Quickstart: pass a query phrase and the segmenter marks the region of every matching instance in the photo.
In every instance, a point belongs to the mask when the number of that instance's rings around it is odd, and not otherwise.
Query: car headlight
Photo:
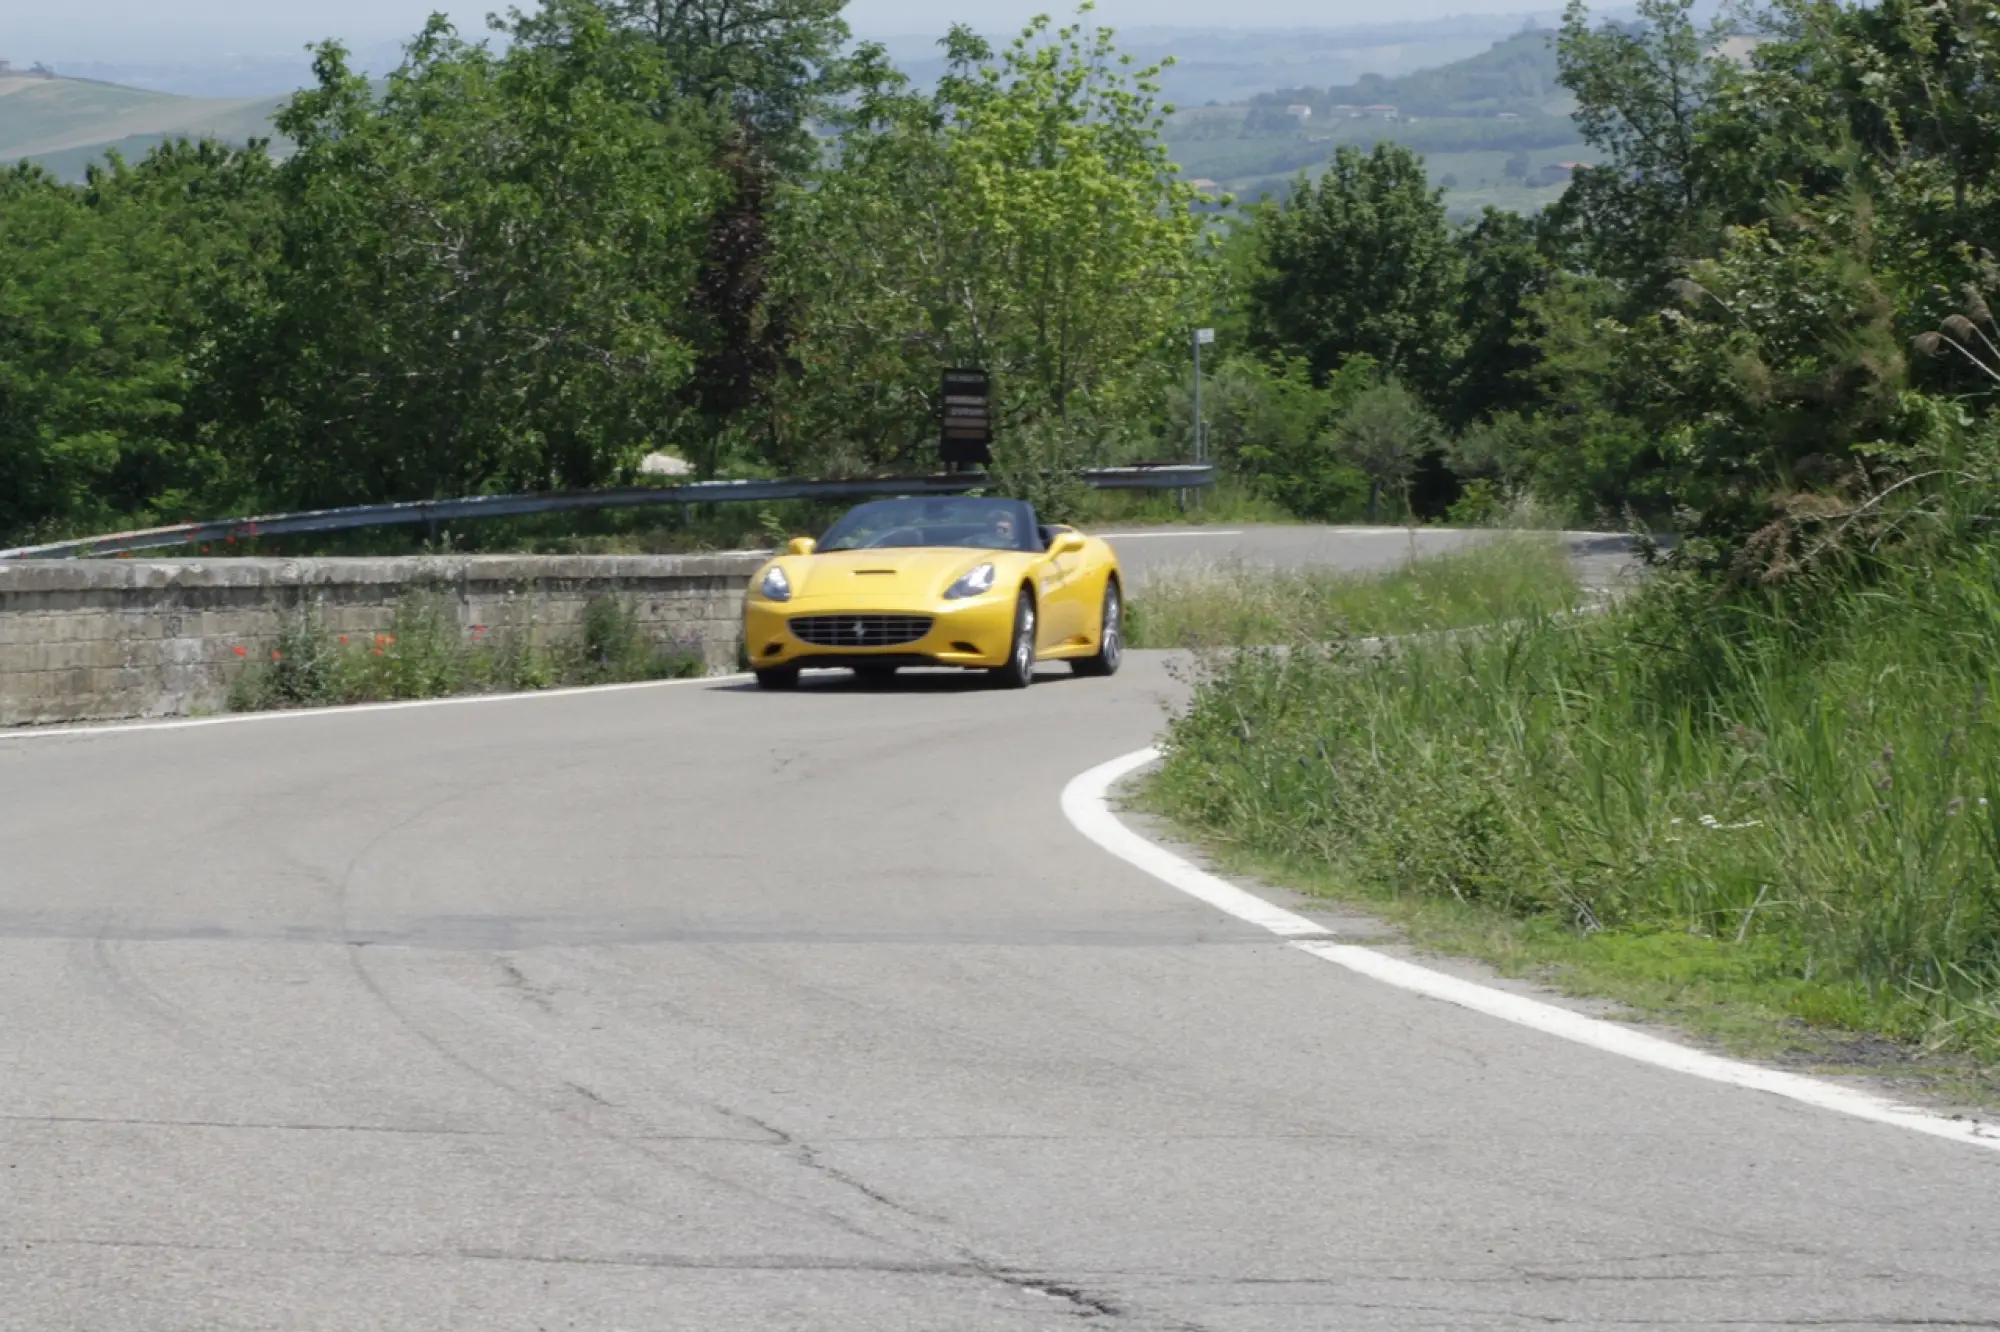
[[[944,593],[946,599],[961,599],[980,595],[990,590],[994,585],[996,574],[996,566],[990,562],[979,565],[962,576]]]
[[[789,601],[792,595],[792,588],[782,567],[772,566],[765,574],[760,587],[761,596],[767,600],[777,602]]]

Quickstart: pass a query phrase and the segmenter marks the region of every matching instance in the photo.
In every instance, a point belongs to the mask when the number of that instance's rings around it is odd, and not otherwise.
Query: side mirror
[[[1059,556],[1080,553],[1086,548],[1087,540],[1082,534],[1074,531],[1063,531],[1058,534],[1050,548],[1051,554]]]
[[[786,549],[787,554],[798,556],[811,555],[817,546],[813,538],[806,537],[792,538],[787,544]]]

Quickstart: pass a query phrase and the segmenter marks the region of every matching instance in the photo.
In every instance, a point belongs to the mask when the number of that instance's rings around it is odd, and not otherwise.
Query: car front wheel
[[[1030,593],[1024,588],[1018,597],[1008,661],[1005,665],[990,672],[990,678],[997,687],[1012,689],[1024,688],[1032,683],[1036,653],[1036,606]]]
[[[1077,675],[1105,677],[1115,674],[1121,662],[1124,644],[1122,595],[1118,582],[1114,579],[1107,583],[1103,601],[1098,651],[1090,657],[1072,659],[1072,669]]]

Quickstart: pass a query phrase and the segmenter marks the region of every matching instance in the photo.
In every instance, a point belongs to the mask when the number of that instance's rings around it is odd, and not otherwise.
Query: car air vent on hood
[[[854,571],[855,576],[884,576],[893,575],[897,570],[883,568],[885,569],[860,569]]]

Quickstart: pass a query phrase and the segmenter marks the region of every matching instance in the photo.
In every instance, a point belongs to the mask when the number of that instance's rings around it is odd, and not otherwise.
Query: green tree
[[[663,103],[662,113],[686,121],[691,110],[706,111],[711,130],[710,160],[718,185],[706,225],[706,246],[690,297],[688,328],[697,356],[681,398],[689,409],[681,445],[713,467],[721,460],[724,438],[740,436],[749,417],[761,407],[788,353],[790,332],[785,310],[772,300],[776,215],[785,185],[809,174],[823,150],[813,127],[852,85],[843,0],[606,0],[605,11],[619,30],[652,46],[668,71],[675,97]]]
[[[1259,224],[1263,270],[1249,292],[1257,344],[1269,352],[1303,358],[1318,377],[1332,373],[1349,355],[1367,354],[1387,373],[1406,380],[1435,401],[1445,398],[1462,339],[1457,315],[1464,260],[1452,242],[1440,191],[1429,187],[1421,159],[1400,145],[1379,142],[1368,155],[1342,144],[1324,175],[1312,186],[1301,177],[1289,202]]]
[[[1458,308],[1462,357],[1442,413],[1450,427],[1461,431],[1497,413],[1530,409],[1541,400],[1531,375],[1539,355],[1528,330],[1528,303],[1551,282],[1555,270],[1544,252],[1536,224],[1518,214],[1487,207],[1476,222],[1457,237],[1464,262],[1463,294]]]
[[[1580,234],[1590,264],[1597,272],[1656,284],[1670,275],[1675,264],[1702,253],[1713,228],[1715,163],[1701,118],[1728,78],[1726,65],[1707,55],[1724,30],[1700,33],[1691,17],[1694,0],[1638,0],[1636,22],[1591,24],[1585,0],[1570,0],[1557,44],[1561,80],[1577,99],[1575,118],[1584,138],[1604,155],[1600,166],[1579,172],[1557,206],[1559,217]]]
[[[818,451],[844,465],[907,463],[925,456],[936,437],[939,370],[954,365],[983,366],[993,374],[1002,430],[1052,418],[1108,424],[1130,416],[1158,386],[1153,357],[1180,346],[1202,304],[1201,221],[1192,210],[1196,197],[1165,158],[1154,69],[1127,74],[1110,32],[1077,24],[1055,30],[1041,18],[1001,53],[962,27],[945,40],[948,72],[931,95],[918,94],[873,51],[859,61],[862,96],[841,123],[840,151],[824,171],[787,199],[782,295],[797,312],[792,368],[771,418],[771,460],[786,467]]]
[[[620,38],[593,5],[562,0],[542,17],[562,20],[563,41],[519,40],[502,56],[458,39],[440,18],[424,30],[378,100],[332,44],[317,53],[318,86],[294,97],[277,122],[298,149],[279,171],[286,261],[273,279],[271,307],[235,344],[263,410],[243,420],[244,446],[267,487],[290,503],[429,497],[504,487],[587,486],[605,481],[671,421],[692,357],[682,322],[710,191],[703,138],[658,114],[672,94],[670,75],[651,47]]]
[[[614,25],[643,37],[662,55],[675,92],[715,111],[719,123],[742,125],[759,150],[795,168],[804,165],[814,151],[809,125],[849,84],[843,49],[851,36],[842,15],[846,0],[604,0],[604,10]]]
[[[264,151],[175,142],[131,166],[115,155],[74,189],[29,166],[0,174],[0,543],[179,517],[229,491],[227,468],[217,444],[216,351],[219,338],[255,300],[270,256],[271,168]]]

